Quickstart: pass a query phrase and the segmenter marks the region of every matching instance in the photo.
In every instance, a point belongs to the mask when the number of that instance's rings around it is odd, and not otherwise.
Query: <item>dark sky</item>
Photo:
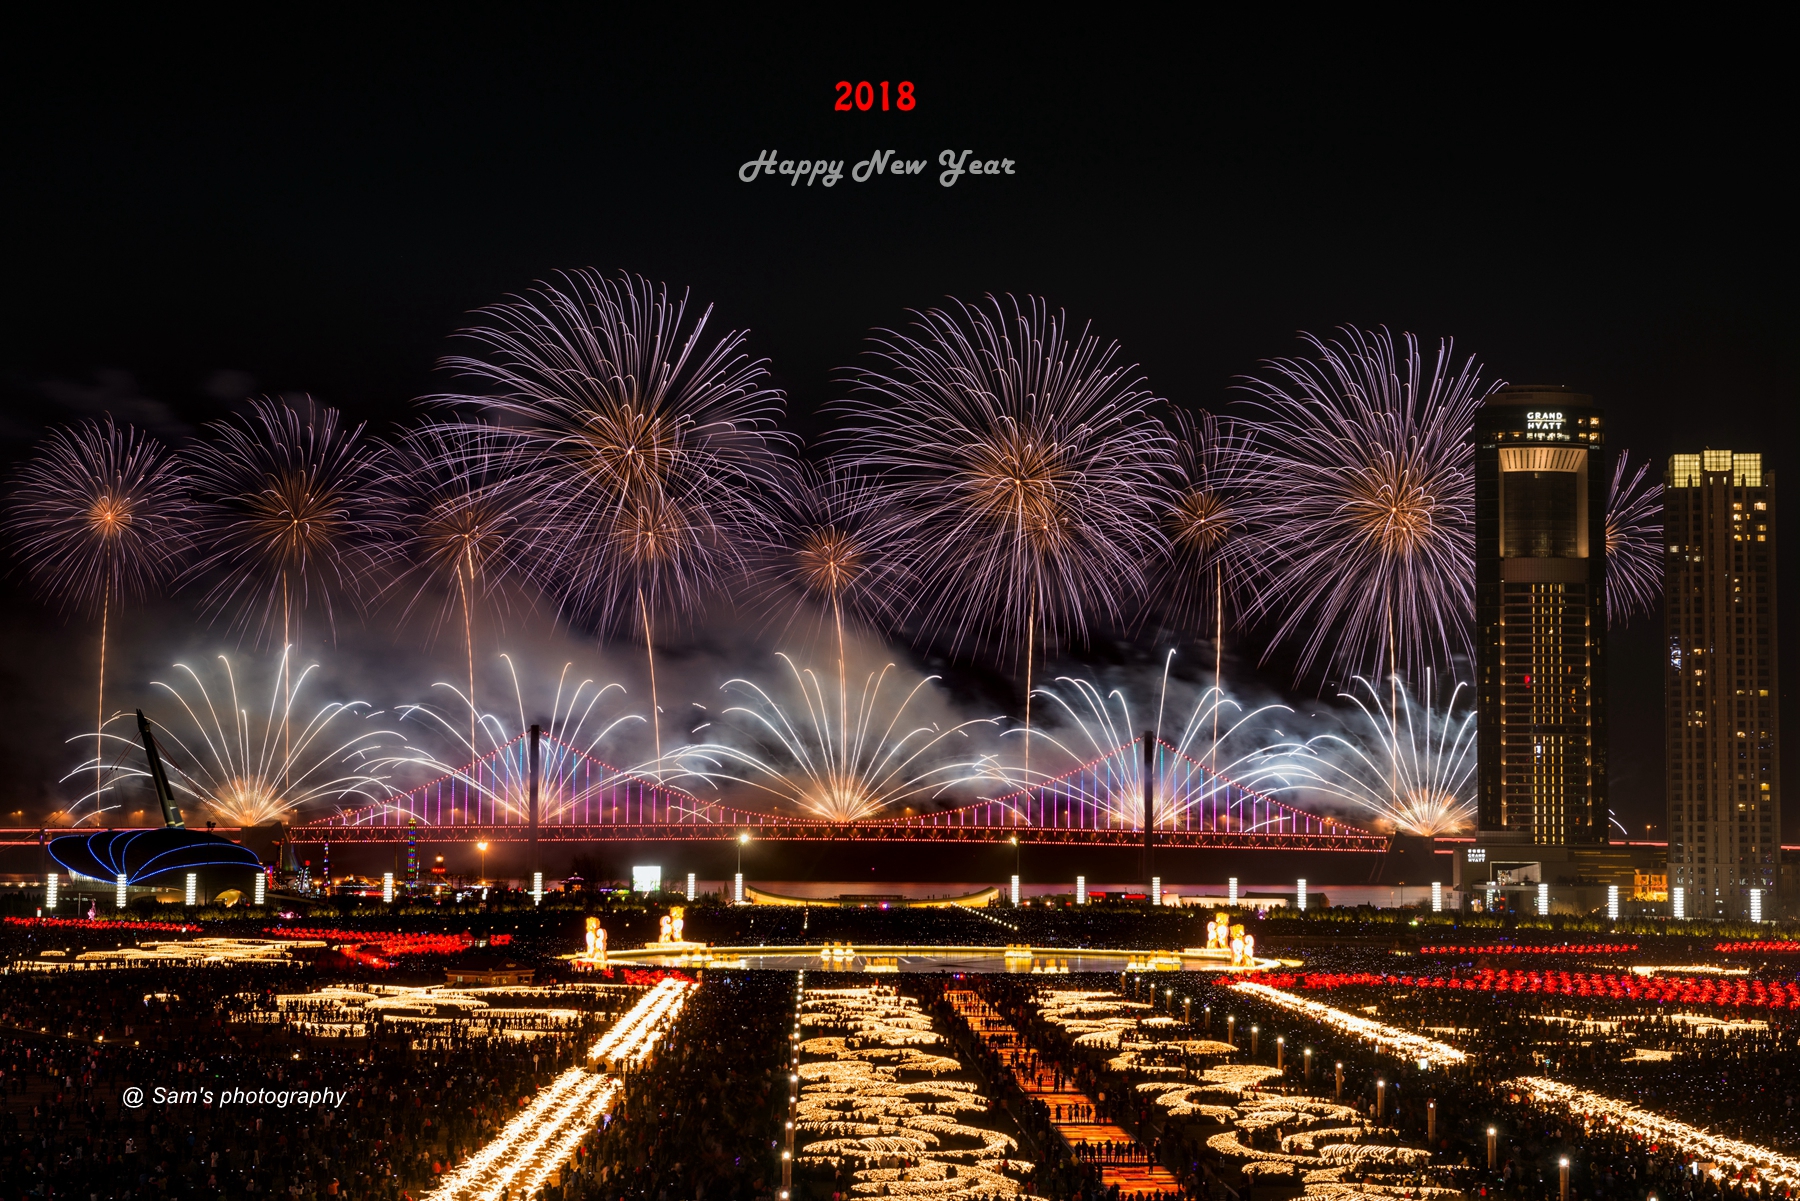
[[[1795,395],[1790,72],[1759,61],[1757,30],[1585,32],[1562,27],[1445,35],[1359,26],[1243,29],[1070,27],[1061,32],[985,32],[912,14],[824,31],[783,20],[729,27],[675,8],[649,29],[622,29],[599,7],[548,12],[491,7],[380,15],[127,18],[103,9],[5,32],[0,459],[21,457],[44,425],[106,410],[179,440],[250,392],[303,392],[382,424],[442,384],[432,365],[466,312],[561,267],[625,268],[693,290],[769,359],[804,434],[868,330],[949,295],[1037,292],[1121,341],[1160,393],[1184,405],[1227,407],[1232,376],[1295,347],[1294,332],[1351,323],[1453,337],[1496,377],[1580,386],[1607,405],[1613,444],[1653,458],[1704,445],[1763,451],[1785,473]],[[11,799],[36,804],[80,715],[92,639],[25,600],[15,582],[1,586],[0,738]],[[1614,807],[1634,825],[1661,820],[1660,673],[1655,619],[1615,639]],[[932,161],[924,175],[823,188],[738,180],[738,165],[768,151],[854,163],[881,148]],[[915,111],[833,112],[836,79],[914,82]],[[168,661],[163,641],[199,646],[208,633],[179,605],[140,620],[141,663]],[[936,157],[945,146],[1016,161],[1016,175],[938,186]],[[1792,750],[1796,708],[1784,687],[1784,745]],[[1797,595],[1785,556],[1783,615]],[[1795,680],[1791,622],[1782,678]]]

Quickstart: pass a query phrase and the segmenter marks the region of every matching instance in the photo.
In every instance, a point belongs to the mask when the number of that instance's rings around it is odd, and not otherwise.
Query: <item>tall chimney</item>
[[[1156,814],[1155,805],[1155,738],[1152,732],[1146,730],[1143,735],[1144,758],[1143,763],[1143,875],[1148,890],[1150,880],[1154,873],[1153,850]]]
[[[538,839],[540,812],[540,752],[541,726],[534,724],[529,729],[529,862],[528,872],[533,879],[540,868],[538,853]]]

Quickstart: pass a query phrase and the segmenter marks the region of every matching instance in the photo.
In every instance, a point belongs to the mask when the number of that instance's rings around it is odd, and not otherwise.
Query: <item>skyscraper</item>
[[[1668,653],[1665,669],[1669,884],[1684,889],[1687,916],[1748,917],[1752,889],[1762,889],[1762,913],[1774,917],[1780,841],[1774,474],[1763,470],[1760,455],[1708,450],[1671,456],[1665,480],[1665,625]]]
[[[1605,716],[1605,509],[1608,472],[1601,411],[1590,397],[1564,388],[1515,386],[1498,390],[1487,399],[1475,421],[1476,588],[1479,777],[1478,818],[1481,832],[1548,846],[1603,845],[1608,835]]]

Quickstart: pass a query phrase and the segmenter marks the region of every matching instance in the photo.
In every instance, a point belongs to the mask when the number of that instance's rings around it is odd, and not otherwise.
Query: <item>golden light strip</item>
[[[1534,1102],[1555,1102],[1574,1112],[1596,1118],[1660,1143],[1665,1143],[1700,1160],[1709,1161],[1756,1173],[1762,1181],[1792,1187],[1800,1184],[1800,1160],[1776,1152],[1771,1149],[1714,1134],[1616,1099],[1539,1077],[1519,1077],[1501,1086],[1525,1092]]]
[[[589,1051],[589,1060],[631,1060],[635,1053],[640,1059],[659,1036],[657,1026],[665,1017],[672,1021],[692,983],[666,976],[637,1002]]]
[[[1398,1057],[1439,1066],[1463,1062],[1467,1058],[1461,1050],[1414,1033],[1390,1026],[1255,981],[1240,981],[1231,986],[1237,991],[1260,998],[1281,1008],[1303,1014],[1331,1027],[1364,1040]]]
[[[533,1196],[570,1157],[612,1102],[622,1084],[617,1076],[583,1066],[568,1069],[538,1093],[531,1103],[482,1148],[449,1173],[423,1201],[498,1201],[520,1187],[524,1196]],[[676,1015],[693,983],[666,978],[649,991],[589,1050],[589,1062],[604,1059],[610,1063],[642,1061]]]

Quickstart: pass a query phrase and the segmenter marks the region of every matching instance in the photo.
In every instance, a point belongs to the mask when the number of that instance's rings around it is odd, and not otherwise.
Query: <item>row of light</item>
[[[1555,1102],[1575,1112],[1599,1118],[1645,1138],[1667,1144],[1698,1159],[1720,1163],[1757,1173],[1763,1180],[1790,1187],[1800,1185],[1800,1160],[1745,1142],[1713,1134],[1650,1111],[1643,1110],[1624,1101],[1540,1077],[1520,1077],[1503,1086],[1520,1090],[1537,1102]]]
[[[1235,990],[1265,1000],[1278,1007],[1303,1014],[1334,1028],[1362,1039],[1403,1058],[1418,1062],[1422,1066],[1462,1063],[1466,1057],[1461,1050],[1408,1031],[1386,1025],[1255,981],[1241,980],[1231,985]]]
[[[618,1079],[574,1067],[561,1074],[489,1142],[455,1170],[445,1175],[440,1186],[425,1196],[427,1201],[494,1201],[511,1193],[514,1183],[523,1180],[525,1196],[531,1196],[565,1160],[603,1112],[620,1086]]]
[[[1677,885],[1670,888],[1671,917],[1678,920],[1686,920],[1685,887]],[[1762,919],[1763,888],[1752,888],[1747,891],[1749,895],[1749,917],[1752,922],[1760,923]]]
[[[693,983],[673,977],[665,977],[648,992],[589,1050],[589,1061],[607,1060],[632,1063],[642,1059],[661,1035],[660,1024],[666,1018],[672,1022]]]
[[[60,895],[60,873],[50,871],[47,875],[46,885],[45,910],[54,911],[58,906]],[[191,907],[198,905],[198,873],[188,872],[185,877],[184,904]],[[115,879],[115,896],[116,908],[125,909],[129,884],[127,873],[119,873]],[[263,872],[257,871],[254,886],[254,904],[260,906],[265,903],[266,878]]]
[[[1087,883],[1085,875],[1078,875],[1075,880],[1075,905],[1085,905],[1088,901]],[[1300,912],[1307,909],[1307,880],[1299,877],[1296,881],[1296,907]],[[1237,906],[1239,899],[1239,877],[1229,877],[1227,883],[1227,901],[1229,906]],[[1153,876],[1150,883],[1152,905],[1160,907],[1162,903],[1162,882],[1160,876]],[[1020,877],[1016,874],[1011,877],[1011,901],[1016,907],[1021,901]],[[1433,884],[1434,910],[1441,911],[1441,885]]]
[[[440,1187],[427,1194],[424,1201],[498,1201],[517,1192],[526,1197],[534,1196],[570,1157],[613,1100],[622,1084],[618,1077],[577,1066],[562,1073],[488,1143],[444,1179]],[[664,1023],[674,1019],[692,983],[667,976],[641,998],[589,1051],[589,1061],[640,1062],[660,1037]]]

